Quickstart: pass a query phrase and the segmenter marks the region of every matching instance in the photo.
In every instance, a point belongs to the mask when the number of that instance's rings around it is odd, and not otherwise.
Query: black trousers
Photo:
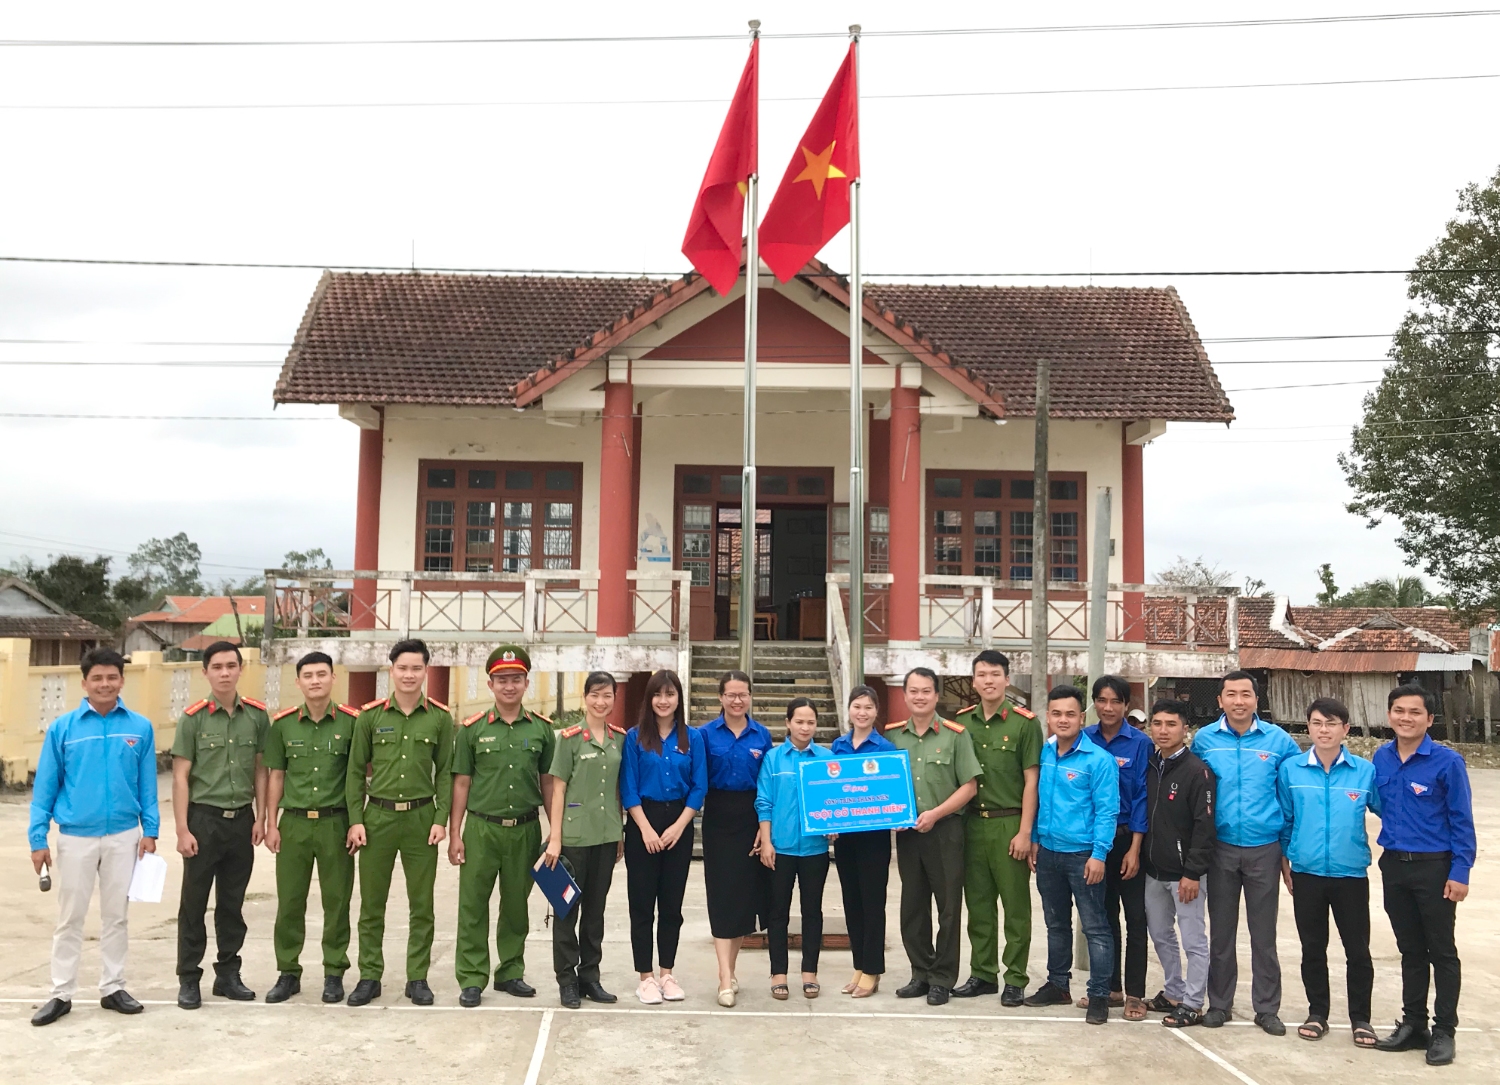
[[[178,917],[178,952],[177,973],[181,979],[200,979],[203,973],[201,965],[207,946],[206,913],[211,888],[214,893],[215,927],[217,955],[214,967],[217,977],[232,976],[241,970],[240,953],[247,931],[243,915],[243,901],[255,860],[252,834],[254,819],[250,805],[239,809],[236,817],[226,818],[220,808],[191,803],[187,815],[188,829],[198,842],[198,854],[185,858]]]
[[[787,974],[789,959],[789,920],[794,887],[800,887],[801,945],[801,971],[817,973],[823,930],[822,899],[829,867],[829,857],[826,852],[809,856],[796,856],[777,852],[775,859],[775,867],[772,873],[772,900],[768,928],[768,943],[771,975]]]
[[[559,985],[576,981],[599,983],[607,896],[611,887],[618,846],[614,841],[595,845],[575,847],[563,846],[562,855],[579,887],[581,898],[565,917],[557,918],[553,926],[553,949],[554,969]]]
[[[1461,983],[1461,968],[1455,941],[1456,902],[1443,898],[1451,862],[1447,859],[1401,862],[1387,851],[1380,859],[1385,906],[1402,958],[1403,1014],[1406,1021],[1419,1026],[1428,1022],[1429,973],[1435,990],[1432,1008],[1432,1027],[1451,1034],[1458,1024],[1457,1008]]]
[[[903,943],[911,964],[913,980],[950,988],[956,985],[960,958],[964,876],[965,834],[963,816],[955,815],[946,818],[925,834],[909,828],[897,834],[897,866],[901,878],[900,921]],[[935,902],[938,920],[936,942],[933,937],[933,906]]]
[[[835,842],[835,861],[838,872],[854,969],[867,975],[878,976],[885,972],[885,913],[891,851],[891,832],[882,830],[841,834]]]
[[[656,934],[656,948],[661,968],[674,968],[683,919],[682,905],[691,865],[695,829],[690,822],[674,847],[654,854],[647,851],[640,831],[632,818],[626,822],[625,853],[632,948],[635,970],[639,973],[653,973],[653,926]],[[660,833],[671,827],[685,807],[681,800],[665,803],[643,800],[642,810],[653,829]]]
[[[1106,860],[1105,907],[1114,945],[1110,990],[1145,998],[1148,929],[1145,905],[1145,875],[1139,870],[1134,878],[1126,880],[1121,873],[1121,866],[1133,840],[1133,834],[1126,826],[1118,827],[1113,847]],[[1124,936],[1122,940],[1120,913],[1123,904],[1124,914]],[[1122,987],[1122,947],[1124,966]]]
[[[1309,1016],[1327,1020],[1330,1010],[1330,984],[1327,955],[1330,910],[1338,930],[1345,954],[1347,1000],[1351,1025],[1370,1024],[1374,972],[1370,949],[1369,883],[1367,878],[1323,877],[1293,871],[1294,917],[1301,945],[1301,974],[1309,1005]]]

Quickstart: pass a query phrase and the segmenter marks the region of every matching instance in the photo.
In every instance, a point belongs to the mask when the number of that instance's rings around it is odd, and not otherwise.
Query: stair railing
[[[847,574],[826,574],[829,604],[826,608],[826,650],[840,732],[847,733],[850,729],[848,717],[848,700],[851,688],[851,646],[848,626],[844,611],[843,586],[848,580]]]

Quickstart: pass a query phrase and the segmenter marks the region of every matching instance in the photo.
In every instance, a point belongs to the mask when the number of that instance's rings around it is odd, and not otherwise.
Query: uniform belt
[[[975,808],[972,812],[977,816],[983,818],[1002,818],[1020,816],[1023,811],[1019,808],[1000,808],[990,809],[982,808]]]
[[[505,827],[512,827],[538,820],[540,811],[534,809],[529,812],[513,817],[499,817],[482,813],[474,809],[467,812],[485,821]]]
[[[195,803],[190,803],[190,807],[195,807],[211,816],[227,819],[235,819],[251,811],[250,804],[231,809],[220,808],[209,804]]]
[[[312,820],[339,815],[347,815],[347,809],[343,806],[331,806],[323,808],[284,808],[282,813],[303,817]]]
[[[1451,851],[1431,852],[1416,852],[1385,849],[1384,854],[1389,856],[1401,862],[1438,861],[1451,861],[1452,855]]]
[[[373,796],[369,796],[370,803],[395,812],[405,812],[424,807],[436,801],[431,796],[402,801],[394,801]]]

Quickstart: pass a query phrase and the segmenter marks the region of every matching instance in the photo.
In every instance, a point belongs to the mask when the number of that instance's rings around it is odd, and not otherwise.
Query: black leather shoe
[[[45,1026],[68,1014],[71,1010],[71,1001],[56,998],[52,998],[41,1007],[30,1019],[33,1026]]]
[[[923,997],[929,993],[929,983],[912,979],[909,983],[897,989],[895,993],[897,998],[905,999]]]
[[[1099,997],[1095,996],[1089,996],[1085,1021],[1089,1024],[1104,1024],[1108,1022],[1109,1016],[1109,1000],[1108,996]]]
[[[347,1004],[352,1007],[365,1006],[373,1000],[381,997],[381,981],[362,979],[357,982],[353,991],[348,997]]]
[[[421,1006],[429,1006],[434,1004],[434,995],[426,979],[411,980],[405,985],[404,995],[416,1005]]]
[[[1000,995],[1001,1006],[1013,1008],[1024,1005],[1024,990],[1017,986],[1006,984],[1003,988]]]
[[[1426,1052],[1426,1063],[1433,1066],[1448,1065],[1454,1061],[1456,1054],[1455,1038],[1453,1034],[1445,1031],[1433,1031]]]
[[[606,991],[599,982],[580,981],[579,988],[583,997],[593,1002],[603,1004],[612,1004],[618,1002],[618,996]]]
[[[265,997],[266,1003],[280,1003],[286,1001],[292,996],[300,993],[301,989],[299,976],[289,973],[282,973],[272,988]]]
[[[1203,1014],[1202,1022],[1203,1026],[1211,1029],[1221,1027],[1233,1018],[1232,1011],[1212,1008]]]
[[[459,1006],[466,1008],[474,1008],[480,1005],[482,997],[482,987],[463,987],[459,997]]]
[[[1023,1005],[1030,1007],[1040,1007],[1071,1004],[1072,999],[1068,990],[1057,986],[1048,981],[1043,984],[1030,995],[1023,999]]]
[[[255,992],[244,985],[238,972],[217,977],[212,988],[212,993],[217,996],[239,1001],[253,1001],[257,998]]]
[[[560,985],[560,1002],[565,1008],[576,1009],[581,1008],[581,1002],[578,983],[570,982]]]
[[[535,997],[536,990],[521,977],[494,983],[495,990],[510,994],[516,997],[525,998]]]
[[[951,994],[951,989],[945,986],[933,984],[929,986],[926,998],[927,1005],[937,1006],[947,1004]]]
[[[1271,1036],[1284,1036],[1286,1032],[1286,1027],[1277,1014],[1268,1012],[1255,1014],[1254,1023]]]
[[[195,978],[181,978],[179,992],[177,999],[177,1003],[180,1008],[187,1010],[195,1010],[201,1007],[201,1000],[200,981]]]
[[[328,975],[325,979],[321,998],[322,1002],[330,1004],[343,1002],[345,998],[345,991],[341,976],[335,975]]]
[[[102,998],[100,1004],[102,1008],[127,1015],[133,1015],[143,1012],[144,1006],[122,989]]]
[[[953,998],[971,998],[983,995],[992,995],[998,993],[999,987],[995,982],[985,981],[973,975],[961,985],[952,989],[951,994]]]
[[[1377,1050],[1393,1052],[1427,1048],[1431,1041],[1432,1035],[1426,1026],[1419,1026],[1403,1021],[1397,1023],[1395,1030],[1388,1036],[1377,1040],[1375,1046]]]

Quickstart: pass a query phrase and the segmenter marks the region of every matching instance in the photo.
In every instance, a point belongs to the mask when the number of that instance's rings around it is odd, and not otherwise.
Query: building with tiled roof
[[[193,596],[171,595],[164,599],[159,609],[131,617],[123,628],[124,651],[193,651],[203,646],[192,641],[210,627],[224,621],[232,622],[236,611],[242,620],[255,617],[257,629],[262,624],[265,611],[265,596]]]
[[[30,639],[29,663],[34,666],[49,666],[78,663],[85,652],[114,640],[110,632],[68,611],[25,581],[15,577],[0,578],[0,638]]]

